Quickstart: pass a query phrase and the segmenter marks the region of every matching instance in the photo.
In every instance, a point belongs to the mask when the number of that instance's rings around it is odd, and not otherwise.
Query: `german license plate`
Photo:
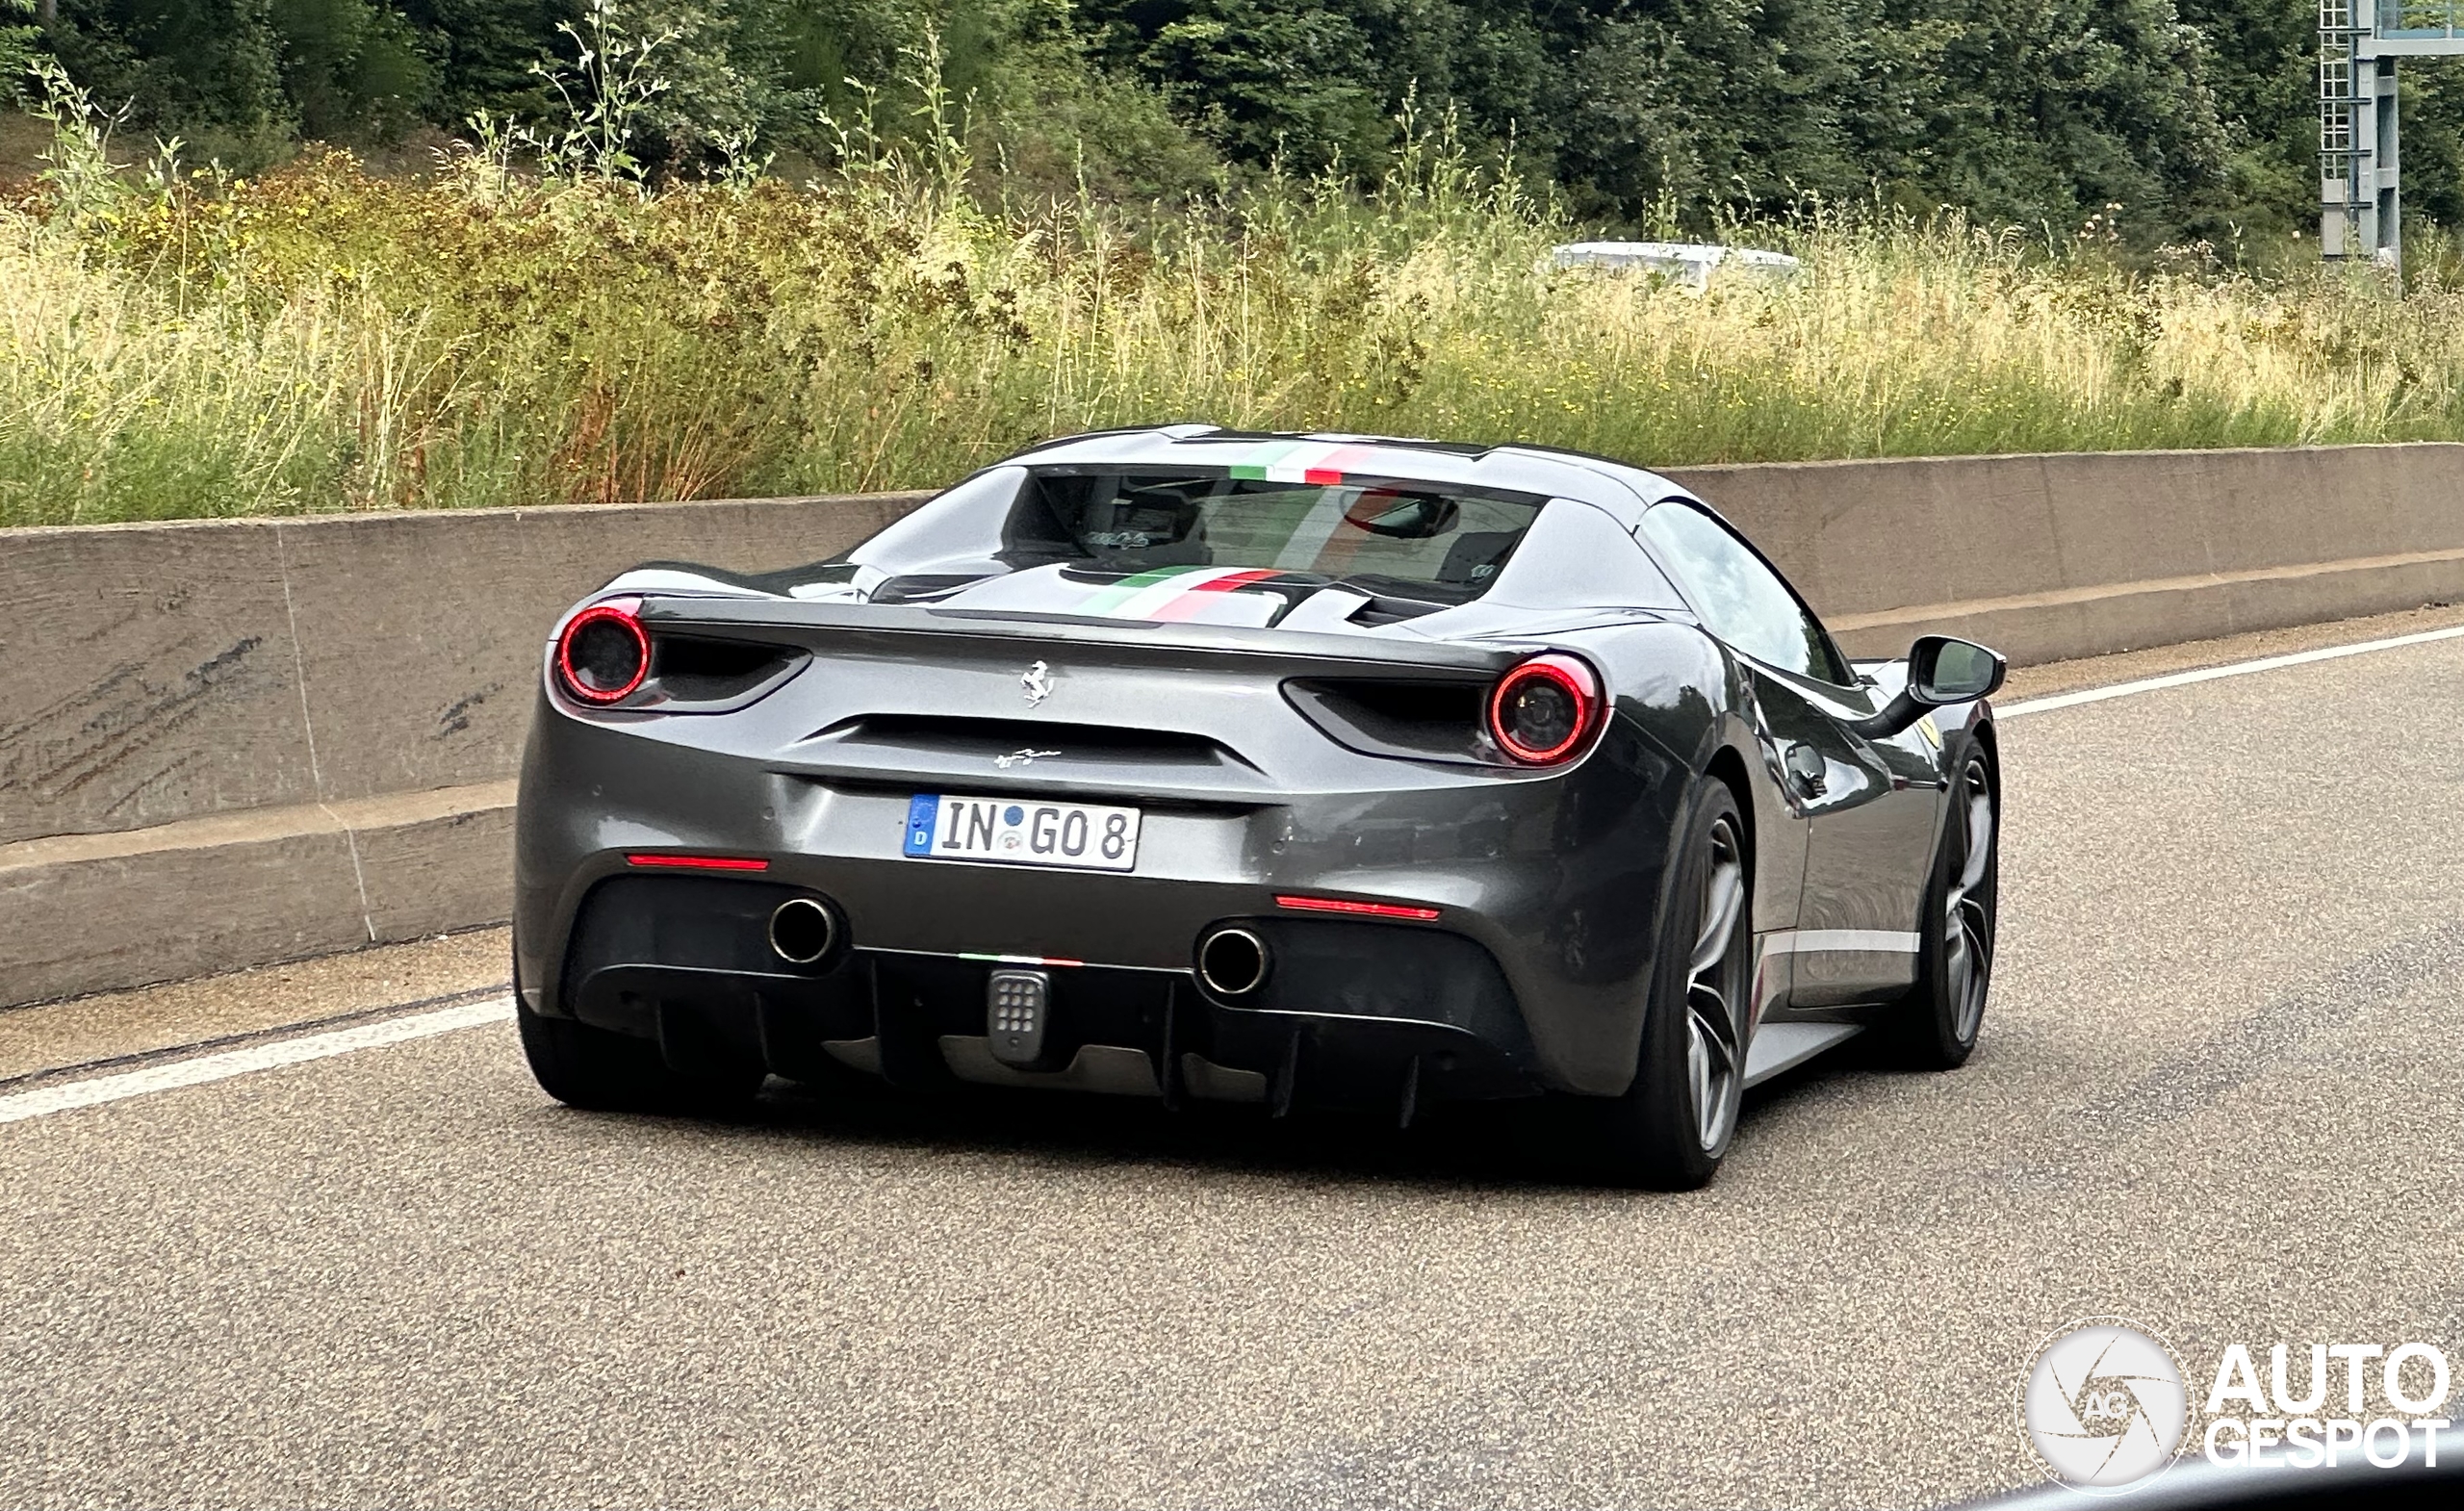
[[[1040,866],[1129,871],[1135,867],[1140,830],[1141,810],[1127,807],[942,794],[914,796],[911,801],[904,852],[910,858],[985,860]]]

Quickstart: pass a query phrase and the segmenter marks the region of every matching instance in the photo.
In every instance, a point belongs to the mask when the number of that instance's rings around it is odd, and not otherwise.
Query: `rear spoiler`
[[[951,653],[982,656],[1002,641],[1046,655],[1065,647],[1101,648],[1112,660],[1185,666],[1193,657],[1253,656],[1266,660],[1323,663],[1319,672],[1349,667],[1369,676],[1414,669],[1495,677],[1543,644],[1475,646],[1420,639],[917,605],[858,604],[693,595],[646,596],[638,616],[647,626],[745,632],[749,637],[821,653],[855,650],[904,656],[930,654],[937,644]]]

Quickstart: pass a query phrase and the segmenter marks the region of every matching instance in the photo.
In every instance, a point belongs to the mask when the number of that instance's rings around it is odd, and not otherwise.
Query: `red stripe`
[[[659,853],[629,853],[625,857],[629,864],[635,867],[740,871],[765,871],[770,863],[766,858],[755,858]]]
[[[1319,465],[1304,469],[1303,483],[1311,485],[1337,485],[1343,483],[1346,467],[1356,467],[1372,458],[1373,451],[1368,447],[1353,445],[1340,448],[1322,458]]]
[[[1278,569],[1252,569],[1202,582],[1189,591],[1195,593],[1232,591],[1242,586],[1270,578],[1282,575]]]
[[[1441,915],[1437,909],[1349,900],[1288,895],[1277,895],[1274,900],[1279,907],[1294,910],[1331,912],[1434,922]]]

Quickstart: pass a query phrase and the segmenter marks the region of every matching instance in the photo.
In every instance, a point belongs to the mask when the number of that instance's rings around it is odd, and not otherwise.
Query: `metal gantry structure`
[[[2401,214],[2397,60],[2402,56],[2464,56],[2464,0],[2320,0],[2319,104],[2320,108],[2321,246],[2326,259],[2366,258],[2392,267],[2400,265]]]

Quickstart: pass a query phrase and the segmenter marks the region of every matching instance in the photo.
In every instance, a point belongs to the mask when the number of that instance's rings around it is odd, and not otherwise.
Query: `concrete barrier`
[[[0,717],[0,1006],[492,923],[507,913],[511,793],[544,635],[558,609],[627,565],[659,558],[758,571],[823,558],[870,534],[924,497],[911,495],[0,530],[0,642],[16,694]],[[1671,474],[1744,526],[1797,582],[1856,654],[1891,654],[1930,628],[1973,634],[2027,664],[2464,599],[2464,446],[2439,444],[2301,449],[1921,459],[1681,469]]]
[[[1737,522],[1791,576],[1854,654],[1896,654],[1919,631],[1967,633],[2028,664],[2464,600],[2464,444],[2417,444],[2268,450],[2058,454],[1738,466],[1674,470],[1670,474]]]
[[[512,789],[546,631],[562,607],[629,565],[676,558],[755,572],[821,559],[867,536],[926,496],[860,497],[0,530],[0,650],[21,693],[0,711],[0,1006],[130,986],[499,921],[508,913]]]
[[[341,801],[503,779],[513,774],[526,727],[538,653],[554,616],[590,588],[642,559],[698,560],[737,570],[765,570],[822,558],[867,536],[923,498],[920,494],[686,504],[354,516],[0,530],[0,602],[9,604],[8,659],[24,695],[0,716],[0,844],[38,835],[116,832],[238,809]]]

